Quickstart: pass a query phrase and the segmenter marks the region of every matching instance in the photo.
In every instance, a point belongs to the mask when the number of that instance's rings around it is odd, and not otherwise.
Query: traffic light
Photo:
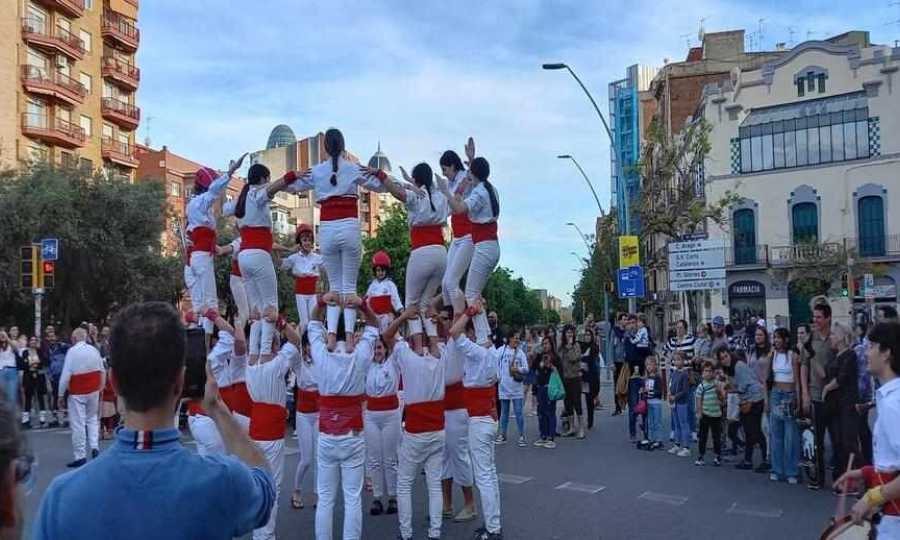
[[[53,288],[55,284],[55,278],[54,274],[55,270],[55,262],[51,261],[43,261],[41,269],[41,276],[40,283],[42,288]]]
[[[31,289],[37,286],[39,269],[38,265],[39,259],[39,254],[38,247],[34,245],[28,245],[21,248],[20,252],[21,256],[20,267],[20,287],[27,289]]]
[[[841,294],[844,298],[849,296],[849,277],[847,272],[843,272],[841,275]]]

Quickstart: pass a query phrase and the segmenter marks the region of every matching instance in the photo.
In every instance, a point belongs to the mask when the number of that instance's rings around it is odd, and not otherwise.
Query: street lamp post
[[[569,226],[574,227],[581,237],[589,253],[592,252],[593,249],[588,241],[586,236],[576,224],[572,222],[567,222],[566,225]]]
[[[562,155],[558,155],[557,158],[560,159],[566,159],[571,160],[576,167],[579,171],[585,180],[591,191],[598,207],[601,216],[602,218],[605,214],[598,196],[592,183],[581,166],[573,156],[566,154]]]
[[[619,147],[602,112],[590,92],[570,66],[564,63],[546,63],[541,65],[544,70],[567,70],[580,86],[590,101],[599,117],[606,132],[609,138],[612,149],[615,154],[616,170],[617,179],[623,182],[621,155],[619,151]],[[625,206],[624,210],[625,218],[625,231],[626,235],[630,235],[630,208],[631,198],[626,188],[625,193]],[[629,312],[636,312],[636,302],[634,298],[629,298]]]

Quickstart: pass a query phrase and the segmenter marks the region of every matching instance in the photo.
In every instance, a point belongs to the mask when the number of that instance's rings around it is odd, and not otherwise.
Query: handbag
[[[556,401],[564,399],[566,395],[566,392],[562,380],[559,375],[558,371],[554,369],[550,377],[548,384],[548,399],[551,401]]]
[[[513,357],[510,361],[508,371],[510,376],[515,382],[520,383],[524,382],[525,378],[525,374],[521,373],[516,367],[515,362],[516,358],[515,351],[513,353]],[[504,346],[503,354],[505,354],[507,350],[507,346]]]
[[[642,398],[637,401],[634,408],[634,414],[641,415],[647,415],[648,405],[647,400]]]
[[[739,407],[740,413],[741,414],[745,415],[750,413],[752,409],[753,403],[754,402],[748,401],[744,401],[742,402],[741,402]]]

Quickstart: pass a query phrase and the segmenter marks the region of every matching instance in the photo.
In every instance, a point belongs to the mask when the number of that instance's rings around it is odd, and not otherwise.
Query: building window
[[[61,151],[60,154],[60,161],[63,167],[72,167],[76,166],[77,162],[74,156],[71,152]]]
[[[79,77],[80,83],[84,86],[88,94],[92,94],[92,78],[88,73],[80,72]]]
[[[84,6],[86,10],[92,10],[93,8],[93,0],[84,0]]]
[[[170,183],[170,192],[171,196],[176,197],[180,196],[180,186],[177,182],[174,182]]]
[[[814,243],[818,242],[818,213],[817,204],[810,202],[796,203],[792,208],[792,236],[793,244]]]
[[[80,29],[80,38],[84,45],[85,51],[89,53],[92,51],[92,35],[84,29]]]
[[[93,162],[89,159],[83,157],[79,159],[79,163],[80,167],[93,171]]]
[[[734,261],[736,265],[756,264],[756,231],[754,210],[747,208],[738,210],[733,214],[734,256]]]
[[[113,139],[114,129],[110,124],[103,123],[102,128],[102,137],[105,139]]]
[[[38,162],[47,160],[49,155],[49,151],[46,146],[38,145],[29,146],[29,152],[31,160]]]
[[[89,116],[81,115],[80,118],[80,125],[83,130],[86,137],[92,137],[92,120]]]
[[[879,256],[885,255],[885,236],[884,201],[881,196],[865,196],[857,200],[859,245],[859,254],[864,257]]]

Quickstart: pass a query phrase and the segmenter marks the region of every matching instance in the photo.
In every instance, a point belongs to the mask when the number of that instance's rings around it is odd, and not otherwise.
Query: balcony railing
[[[133,90],[137,89],[140,79],[140,69],[133,65],[111,56],[104,56],[102,59],[102,75],[109,78],[127,88]]]
[[[81,104],[87,94],[87,89],[77,80],[56,71],[29,65],[22,65],[22,81],[26,91],[39,94],[55,97],[72,105]]]
[[[101,147],[102,157],[118,164],[133,168],[138,167],[138,162],[134,155],[134,149],[130,144],[107,137],[103,137]]]
[[[894,234],[888,235],[861,237],[852,241],[848,241],[848,247],[855,250],[858,256],[864,259],[869,258],[900,257],[900,234]]]
[[[101,111],[104,117],[127,129],[132,130],[138,126],[140,118],[140,110],[138,107],[114,98],[103,98],[101,104]]]
[[[769,264],[769,245],[753,245],[751,246],[745,246],[737,247],[731,246],[727,249],[725,261],[727,267],[766,266]]]
[[[51,144],[71,148],[84,146],[85,141],[85,134],[83,129],[77,125],[59,118],[50,118],[47,114],[35,113],[22,113],[22,131],[27,136],[43,140]]]
[[[101,28],[101,32],[104,38],[108,38],[121,48],[131,52],[135,51],[138,47],[140,39],[140,31],[131,20],[119,14],[112,11],[104,11]]]
[[[783,246],[771,246],[769,254],[769,260],[772,266],[798,266],[819,264],[830,257],[834,257],[840,253],[844,248],[844,244],[836,242],[828,242],[826,243],[807,243]]]
[[[27,17],[22,19],[22,29],[23,39],[31,45],[55,53],[60,53],[76,60],[82,59],[86,51],[84,42],[77,36],[71,32],[59,26],[54,26],[45,21]]]
[[[83,15],[85,8],[85,4],[84,0],[37,0],[42,4],[50,8],[59,10],[71,17],[79,17]]]

